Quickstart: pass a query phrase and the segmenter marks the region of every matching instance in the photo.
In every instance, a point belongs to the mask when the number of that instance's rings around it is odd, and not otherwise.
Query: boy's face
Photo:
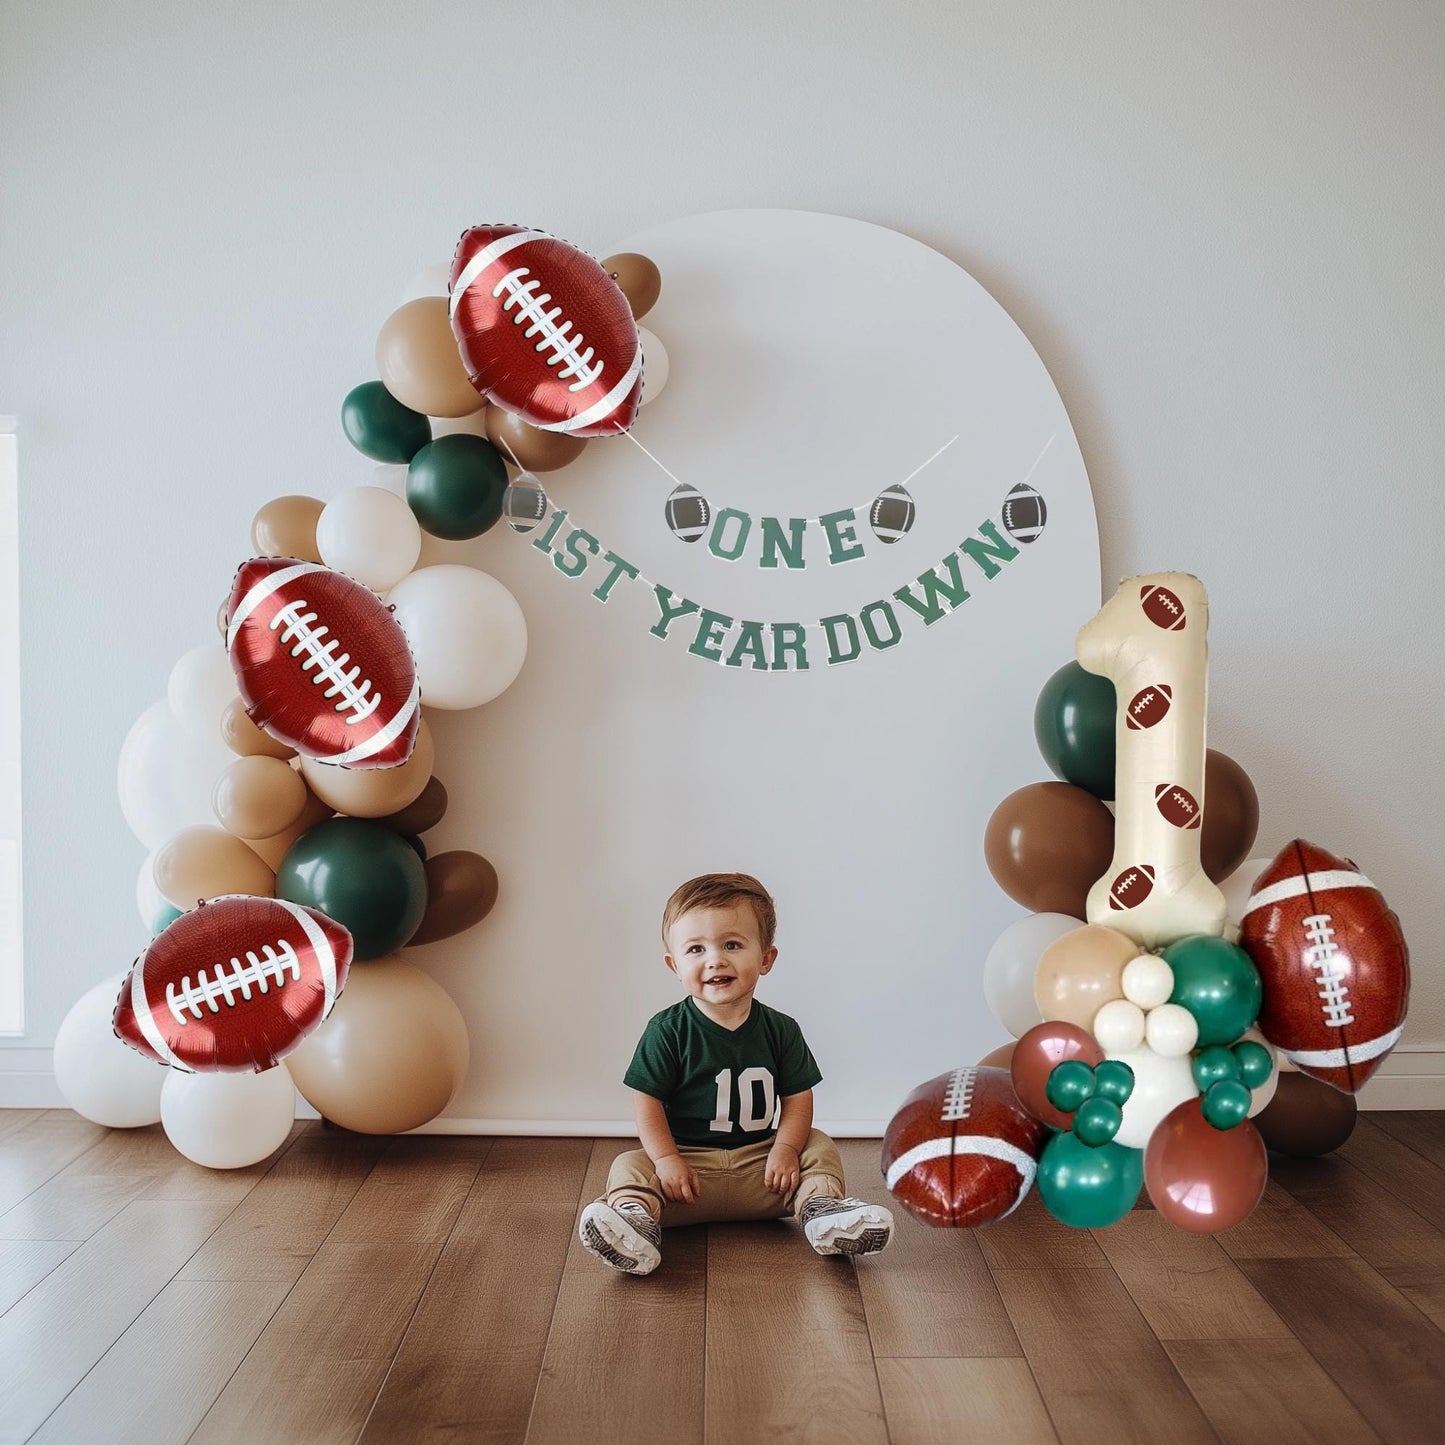
[[[744,901],[725,907],[692,909],[675,919],[668,934],[669,951],[664,960],[692,996],[711,1005],[738,1004],[751,996],[761,976],[769,972],[777,955],[777,947],[762,948],[756,917],[750,904]]]

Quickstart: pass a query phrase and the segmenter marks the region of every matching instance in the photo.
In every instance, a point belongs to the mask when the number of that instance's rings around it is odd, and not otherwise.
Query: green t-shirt
[[[624,1077],[625,1085],[662,1101],[673,1137],[679,1145],[728,1149],[766,1140],[776,1132],[777,1100],[813,1088],[823,1077],[794,1019],[753,1000],[747,1021],[732,1031],[706,1017],[690,996],[650,1019]]]

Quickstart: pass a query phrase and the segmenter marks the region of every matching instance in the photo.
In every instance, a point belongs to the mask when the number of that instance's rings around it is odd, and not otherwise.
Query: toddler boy
[[[795,1020],[754,1000],[754,991],[777,957],[774,901],[757,879],[745,874],[713,874],[693,879],[679,887],[665,905],[662,928],[666,966],[679,978],[688,996],[650,1019],[625,1075],[643,1148],[619,1155],[611,1167],[606,1195],[583,1210],[578,1231],[587,1250],[614,1268],[632,1274],[649,1274],[660,1262],[661,1226],[796,1216],[816,1253],[856,1255],[880,1251],[891,1240],[892,1218],[887,1209],[845,1195],[843,1165],[832,1139],[812,1127],[812,1091],[822,1076]]]

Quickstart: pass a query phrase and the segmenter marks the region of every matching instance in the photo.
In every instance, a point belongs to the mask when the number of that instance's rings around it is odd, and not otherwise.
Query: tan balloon
[[[1010,1040],[1006,1043],[998,1046],[979,1060],[978,1067],[993,1067],[1009,1069],[1018,1044],[1018,1040]]]
[[[406,302],[388,317],[377,339],[376,350],[377,374],[389,393],[405,405],[428,416],[459,417],[478,411],[485,401],[471,384],[450,324],[448,298],[428,296]]]
[[[282,860],[291,847],[302,834],[318,823],[332,817],[335,811],[307,789],[306,802],[300,817],[289,827],[277,834],[265,838],[244,840],[249,848],[273,871],[279,869]]]
[[[239,758],[224,771],[213,789],[212,805],[217,818],[228,833],[244,840],[268,838],[292,826],[307,806],[308,787],[298,771],[281,759],[259,755]]]
[[[436,826],[445,815],[448,803],[446,789],[439,779],[433,776],[416,800],[405,808],[376,820],[385,826],[405,835],[417,836]]]
[[[275,890],[275,873],[244,842],[217,826],[198,825],[181,830],[156,851],[152,874],[158,891],[177,908],[191,909],[201,901],[233,893],[272,898]]]
[[[495,404],[487,409],[487,436],[507,461],[529,472],[544,472],[562,468],[580,455],[586,444],[586,439],[545,431],[529,425]]]
[[[1090,1032],[1095,1016],[1104,1004],[1123,997],[1122,976],[1125,965],[1139,954],[1138,943],[1121,933],[1102,925],[1091,925],[1074,930],[1049,945],[1041,956],[1035,977],[1035,998],[1045,1021],[1066,1021]]]
[[[318,563],[322,560],[316,544],[316,525],[325,504],[318,499],[302,495],[288,495],[268,501],[256,514],[252,524],[252,544],[256,556],[289,557]]]
[[[329,1018],[286,1059],[286,1065],[303,1097],[330,1122],[361,1133],[392,1134],[418,1127],[443,1112],[466,1076],[469,1059],[468,1031],[457,1006],[444,989],[421,970],[394,955],[354,966]]]
[[[429,900],[421,924],[407,946],[429,943],[455,935],[480,922],[496,904],[499,890],[498,874],[490,861],[475,853],[461,850],[432,855],[425,862]]]
[[[654,262],[639,253],[620,253],[605,259],[601,264],[605,271],[613,275],[628,301],[635,319],[640,320],[659,300],[662,283],[660,272]]]
[[[351,769],[305,757],[300,758],[301,771],[312,791],[335,811],[354,817],[381,818],[407,807],[421,795],[430,779],[435,758],[434,746],[428,723],[422,718],[412,752],[406,762],[394,767],[381,769]]]
[[[221,732],[226,745],[240,756],[261,756],[285,760],[296,756],[294,749],[270,736],[258,727],[247,714],[244,701],[239,696],[230,702],[222,713]]]

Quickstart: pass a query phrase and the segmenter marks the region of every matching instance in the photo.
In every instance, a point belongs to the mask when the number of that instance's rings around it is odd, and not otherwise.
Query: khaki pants
[[[605,1199],[610,1206],[628,1199],[640,1203],[666,1227],[722,1221],[773,1219],[793,1214],[805,1200],[817,1194],[840,1198],[845,1194],[843,1165],[835,1144],[825,1133],[812,1129],[800,1153],[800,1183],[794,1194],[782,1195],[769,1189],[765,1181],[766,1159],[774,1141],[770,1139],[730,1150],[679,1146],[680,1155],[697,1173],[700,1186],[699,1197],[691,1204],[664,1199],[652,1161],[643,1149],[619,1154],[611,1166]]]

